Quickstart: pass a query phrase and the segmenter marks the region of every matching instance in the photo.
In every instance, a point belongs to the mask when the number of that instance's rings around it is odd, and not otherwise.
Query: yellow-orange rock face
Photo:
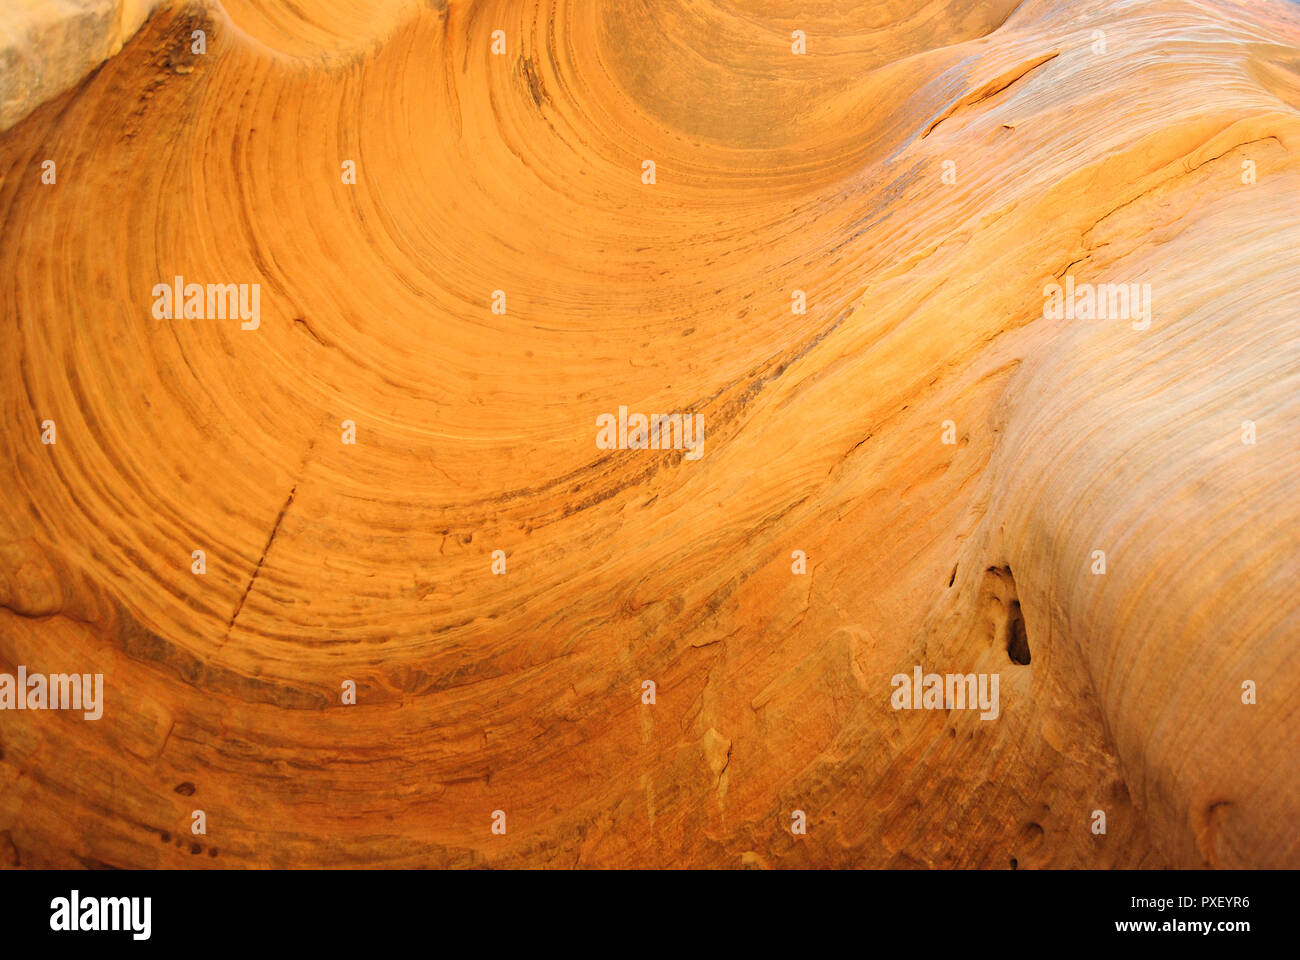
[[[0,673],[103,673],[103,718],[65,710],[0,711],[0,864],[11,866],[616,865],[1033,867],[1300,866],[1300,659],[1300,8],[1280,1],[908,0],[858,4],[230,0],[161,10],[93,76],[0,135],[0,424]],[[700,415],[702,453],[598,447],[597,418],[620,411]],[[999,676],[999,711],[895,709],[896,681],[923,672]],[[258,284],[259,320],[158,315],[156,284]],[[1046,290],[1136,283],[1128,313],[1055,315]]]

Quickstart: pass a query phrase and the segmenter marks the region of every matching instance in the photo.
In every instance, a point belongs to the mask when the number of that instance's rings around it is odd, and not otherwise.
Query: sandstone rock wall
[[[531,2],[231,3],[160,10],[95,76],[0,136],[0,668],[104,673],[104,717],[33,711],[0,713],[0,862],[21,866],[596,865],[1037,867],[1300,866],[1300,660],[1300,327],[1300,11],[1287,2],[1039,0],[790,4]],[[596,420],[620,409],[702,416],[703,453],[600,447]],[[895,709],[893,679],[915,669],[1000,677],[1000,710]],[[260,285],[258,320],[159,312],[156,286],[185,282]],[[1044,290],[1065,285],[1137,284],[1131,311],[1105,319],[1052,314]],[[78,54],[18,98],[35,103],[105,53]],[[142,12],[135,11],[67,49],[108,51]],[[207,31],[208,53],[188,52],[193,29]]]

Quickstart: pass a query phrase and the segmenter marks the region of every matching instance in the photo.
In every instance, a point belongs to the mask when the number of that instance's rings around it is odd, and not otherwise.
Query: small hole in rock
[[[1024,620],[1019,601],[1011,601],[1007,627],[1007,651],[1011,661],[1018,664],[1027,665],[1031,663],[1031,657]]]

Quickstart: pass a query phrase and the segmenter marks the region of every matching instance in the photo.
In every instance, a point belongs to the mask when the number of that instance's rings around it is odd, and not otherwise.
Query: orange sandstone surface
[[[880,3],[231,0],[163,6],[95,72],[0,135],[0,672],[103,674],[102,717],[40,709],[0,711],[0,866],[364,866],[1073,867],[1300,866],[1300,309],[1300,6],[1278,0],[885,0]],[[598,419],[619,412],[698,415],[698,453],[598,445]],[[999,709],[897,709],[898,681],[924,673],[998,676]],[[258,285],[256,320],[158,308],[175,277],[186,283]],[[1052,310],[1046,290],[1124,284],[1132,316]]]

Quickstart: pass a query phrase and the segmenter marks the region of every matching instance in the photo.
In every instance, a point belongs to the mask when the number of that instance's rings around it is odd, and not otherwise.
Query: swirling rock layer
[[[571,865],[1097,867],[1298,866],[1300,553],[1300,217],[1300,10],[1286,3],[913,0],[867,4],[507,2],[229,2],[165,8],[95,74],[0,137],[0,392],[7,451],[0,468],[0,671],[103,673],[104,717],[61,711],[0,712],[0,861],[12,866]],[[1000,675],[1000,713],[893,709],[891,679],[914,669]],[[704,453],[597,448],[595,419],[619,410],[701,415]],[[1048,316],[1045,287],[1070,282],[1150,285],[1151,324]],[[154,286],[185,282],[260,285],[260,323],[156,315]]]

